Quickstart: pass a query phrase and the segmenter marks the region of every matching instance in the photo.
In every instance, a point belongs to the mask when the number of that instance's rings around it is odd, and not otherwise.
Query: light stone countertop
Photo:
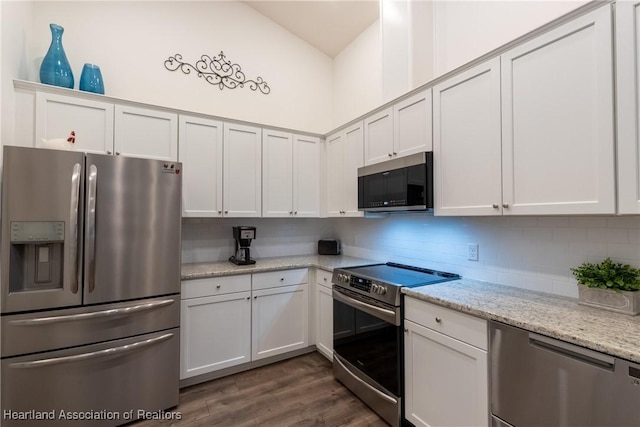
[[[243,266],[238,266],[228,261],[182,264],[182,280],[186,280],[243,274],[249,274],[289,269],[313,267],[323,269],[330,272],[335,268],[372,264],[377,263],[376,261],[339,255],[307,255],[303,256],[292,256],[268,258],[256,259],[256,264]]]
[[[458,280],[410,289],[406,288],[402,291],[405,295],[487,319],[507,324],[635,362],[640,363],[640,316],[631,316],[579,305],[575,299],[543,293],[535,292],[463,278]]]

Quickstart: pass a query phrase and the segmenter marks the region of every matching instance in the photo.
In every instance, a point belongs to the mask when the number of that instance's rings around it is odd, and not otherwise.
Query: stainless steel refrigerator
[[[5,146],[2,176],[1,261],[1,410],[3,426],[60,425],[109,426],[123,424],[148,412],[154,413],[178,404],[179,374],[181,180],[180,163],[75,152]]]

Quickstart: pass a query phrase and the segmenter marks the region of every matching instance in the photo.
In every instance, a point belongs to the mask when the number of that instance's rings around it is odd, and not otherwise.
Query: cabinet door
[[[293,286],[286,286],[253,291],[252,318],[252,360],[257,360],[303,348],[308,347],[308,285],[302,284]]]
[[[345,181],[341,183],[342,189],[346,192],[344,200],[345,200],[343,216],[358,217],[364,216],[362,212],[358,211],[358,182],[357,169],[363,166],[363,146],[364,142],[363,133],[363,124],[360,122],[346,129],[344,134],[345,148],[345,173],[344,177]]]
[[[182,182],[183,186],[183,217],[222,217],[222,189],[223,167],[223,139],[222,122],[202,118],[185,116],[181,115],[179,119],[179,161],[182,162],[183,174]]]
[[[391,107],[364,119],[364,161],[365,165],[369,165],[381,162],[392,158],[398,153],[394,151],[393,139],[394,135],[393,110]]]
[[[346,176],[345,165],[346,160],[345,149],[345,136],[343,132],[326,137],[327,161],[327,215],[330,217],[342,216],[344,211],[346,194],[345,187],[347,184],[345,180]]]
[[[434,129],[435,215],[501,215],[502,206],[500,81],[500,59],[496,58],[453,77],[434,87]]]
[[[224,216],[233,217],[261,217],[261,182],[262,178],[261,157],[261,128],[235,124],[224,123],[224,144],[223,196]]]
[[[397,156],[403,156],[428,151],[432,151],[433,147],[432,132],[432,90],[428,89],[398,103],[393,108],[394,115],[393,120],[394,125],[393,152],[397,153]]]
[[[329,359],[332,360],[333,344],[333,304],[332,289],[317,282],[315,289],[315,331],[316,345],[319,352]]]
[[[320,217],[320,139],[315,137],[310,137],[294,135],[293,144],[293,208],[294,216],[301,217]]]
[[[293,215],[293,136],[289,133],[263,129],[262,134],[262,164],[263,168],[262,183],[263,200],[262,207],[262,217],[288,217]]]
[[[416,426],[488,426],[489,417],[487,352],[409,321],[405,321],[405,417]]]
[[[250,291],[229,294],[188,299],[181,302],[181,339],[180,378],[182,379],[249,362],[251,354],[250,346],[251,342],[251,312]]]
[[[504,214],[615,214],[612,50],[612,26],[611,5],[606,5],[507,52],[501,56],[502,81],[503,189]]]
[[[127,156],[174,161],[178,159],[178,114],[155,110],[121,105],[115,105],[115,133],[114,146],[116,154]]]
[[[640,214],[640,135],[638,129],[640,125],[640,110],[638,103],[640,96],[640,70],[638,66],[640,47],[640,4],[632,1],[621,1],[616,3],[616,23],[617,99],[618,180],[619,214]]]
[[[46,93],[36,92],[35,147],[42,147],[42,139],[67,138],[73,130],[76,135],[74,148],[79,151],[102,154],[111,154],[113,150],[114,108],[113,104]]]

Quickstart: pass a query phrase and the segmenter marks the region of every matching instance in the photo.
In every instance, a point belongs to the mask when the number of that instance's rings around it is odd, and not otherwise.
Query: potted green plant
[[[629,265],[616,262],[607,257],[603,262],[596,264],[586,262],[571,270],[578,282],[579,296],[579,304],[596,307],[632,315],[640,314],[640,270],[633,268]]]

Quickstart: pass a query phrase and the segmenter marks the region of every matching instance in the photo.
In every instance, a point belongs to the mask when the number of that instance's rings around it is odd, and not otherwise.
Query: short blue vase
[[[81,75],[79,85],[79,90],[84,91],[91,92],[99,94],[104,94],[104,84],[103,80],[99,66],[93,64],[85,63]]]
[[[45,84],[53,85],[72,89],[74,86],[74,79],[73,74],[62,44],[62,37],[64,30],[62,26],[55,24],[50,24],[52,36],[51,44],[42,62],[40,69],[40,81]]]

